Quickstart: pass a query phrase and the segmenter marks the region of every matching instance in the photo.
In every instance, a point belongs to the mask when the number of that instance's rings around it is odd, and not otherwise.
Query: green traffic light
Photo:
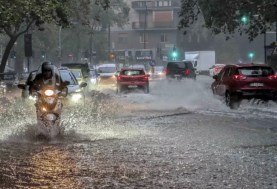
[[[247,16],[243,16],[241,17],[241,21],[243,24],[247,24],[248,22],[248,17]]]
[[[248,57],[252,59],[255,55],[253,52],[250,52],[248,55]]]
[[[177,57],[177,52],[172,52],[172,57],[175,58]]]

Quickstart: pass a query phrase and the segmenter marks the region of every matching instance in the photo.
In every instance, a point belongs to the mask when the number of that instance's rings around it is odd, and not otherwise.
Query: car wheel
[[[225,101],[227,106],[231,108],[229,109],[238,109],[240,104],[240,102],[239,98],[237,94],[233,94],[227,91],[225,95]]]

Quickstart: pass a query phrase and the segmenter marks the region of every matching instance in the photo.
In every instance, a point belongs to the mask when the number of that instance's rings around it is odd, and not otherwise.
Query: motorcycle
[[[30,99],[35,100],[35,104],[37,117],[38,135],[39,136],[41,135],[47,138],[53,138],[60,134],[61,116],[63,104],[62,103],[63,98],[67,96],[67,92],[68,90],[66,86],[70,83],[67,81],[63,82],[55,80],[57,78],[53,78],[54,82],[47,83],[40,86],[34,86],[30,92]],[[18,87],[24,90],[27,86],[23,84],[19,84]],[[61,85],[57,87],[57,83],[61,83]],[[30,84],[33,85],[32,81]]]
[[[35,107],[36,105],[37,120],[39,132],[39,134],[50,137],[51,138],[55,137],[60,131],[61,116],[62,110],[62,98],[66,96],[66,92],[65,91],[61,91],[56,89],[51,86],[44,86],[46,87],[42,89],[35,92],[36,100],[37,98],[36,102]]]

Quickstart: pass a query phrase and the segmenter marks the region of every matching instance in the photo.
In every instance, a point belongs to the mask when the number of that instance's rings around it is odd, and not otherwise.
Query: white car
[[[97,75],[98,73],[97,84],[100,85],[110,84],[114,84],[116,83],[116,79],[115,75],[117,71],[117,67],[116,64],[102,64],[97,66]]]

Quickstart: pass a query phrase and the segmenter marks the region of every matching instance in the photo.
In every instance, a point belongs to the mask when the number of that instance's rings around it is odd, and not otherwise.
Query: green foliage
[[[208,0],[182,0],[182,4],[180,14],[181,19],[179,23],[179,28],[187,28],[196,23],[200,19],[198,18],[204,17],[205,22],[204,26],[211,29],[212,33],[217,34],[222,33],[232,35],[236,32],[239,32],[240,34],[244,33],[248,35],[249,40],[253,40],[255,38],[260,34],[266,31],[273,29],[277,16],[277,1],[273,1],[257,0],[253,1],[245,0]],[[248,19],[247,24],[241,22],[241,18],[246,15]]]

